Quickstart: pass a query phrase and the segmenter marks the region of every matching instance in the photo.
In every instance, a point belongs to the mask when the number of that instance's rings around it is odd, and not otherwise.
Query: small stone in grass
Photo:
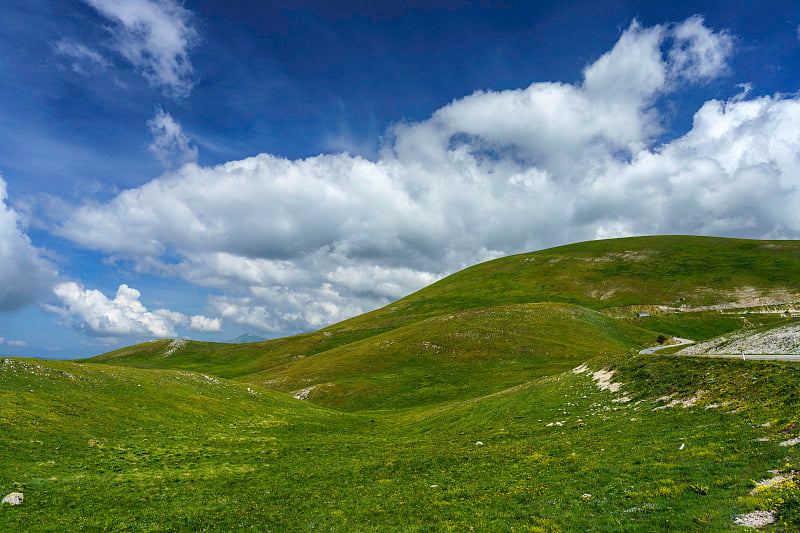
[[[4,497],[2,501],[3,504],[18,505],[22,504],[24,499],[23,493],[17,492],[12,492]]]
[[[743,526],[753,528],[760,528],[766,526],[775,522],[775,517],[774,512],[770,511],[758,510],[745,515],[741,515],[735,518],[734,523]]]
[[[483,442],[479,441],[478,441],[474,444],[477,446],[483,446],[484,444]]]

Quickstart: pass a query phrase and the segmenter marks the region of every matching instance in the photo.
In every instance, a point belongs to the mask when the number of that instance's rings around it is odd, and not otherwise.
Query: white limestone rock
[[[19,505],[23,503],[24,497],[23,493],[17,492],[12,492],[4,497],[2,500],[3,504],[15,505]]]

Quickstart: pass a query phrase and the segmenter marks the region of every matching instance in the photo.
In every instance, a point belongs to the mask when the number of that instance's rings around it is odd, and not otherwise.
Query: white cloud
[[[210,307],[228,321],[274,334],[297,333],[313,328],[322,327],[332,322],[345,319],[367,311],[351,298],[347,298],[340,294],[329,284],[324,283],[319,287],[314,288],[294,287],[290,288],[276,287],[252,287],[252,296],[243,297],[223,296],[215,296],[210,299]]]
[[[16,347],[26,347],[27,345],[28,344],[24,341],[20,340],[14,340],[8,339],[8,340],[2,337],[0,337],[0,345],[5,344],[9,346]]]
[[[703,17],[696,15],[675,26],[673,32],[674,44],[669,53],[671,68],[673,75],[695,81],[717,77],[725,72],[727,61],[733,50],[733,38],[726,32],[714,33],[705,26]]]
[[[117,24],[113,31],[116,50],[139,70],[153,86],[162,87],[174,96],[184,96],[191,92],[193,69],[188,52],[198,41],[198,35],[192,24],[191,13],[173,0],[84,0],[102,15]]]
[[[217,318],[211,318],[200,315],[195,315],[190,318],[189,328],[193,330],[204,332],[217,332],[221,331],[222,325],[221,319]]]
[[[679,24],[644,28],[634,21],[611,50],[585,69],[582,84],[534,83],[525,89],[477,93],[449,103],[423,122],[395,125],[376,162],[339,153],[294,161],[266,154],[213,167],[188,165],[140,187],[123,192],[106,204],[82,206],[62,225],[61,234],[85,246],[131,261],[139,269],[179,278],[220,291],[208,304],[224,320],[279,334],[307,330],[374,308],[465,266],[500,255],[591,238],[658,233],[715,234],[748,237],[800,237],[800,98],[783,96],[749,98],[745,92],[725,101],[709,101],[697,111],[691,131],[667,144],[656,144],[661,125],[655,102],[680,86],[724,73],[732,39],[727,33],[710,31],[697,16]]]
[[[61,300],[64,306],[60,311],[63,317],[76,317],[74,325],[92,335],[105,336],[138,335],[152,335],[160,337],[175,336],[174,324],[170,317],[157,312],[150,312],[139,302],[140,292],[124,284],[119,286],[115,299],[110,300],[100,291],[87,289],[74,282],[65,282],[56,286],[54,292]]]
[[[198,154],[197,146],[190,146],[190,140],[183,132],[181,127],[170,114],[159,108],[152,119],[147,122],[148,129],[153,137],[153,141],[148,147],[149,151],[167,167],[197,162]]]
[[[50,310],[59,314],[74,326],[90,335],[108,337],[139,335],[159,337],[176,337],[176,326],[188,324],[191,329],[210,332],[221,330],[221,320],[198,315],[190,317],[177,312],[165,309],[150,311],[139,301],[141,292],[124,284],[120,285],[113,300],[108,298],[98,290],[86,289],[76,282],[65,282],[57,285],[53,290],[62,303],[62,307],[45,306]]]
[[[6,182],[0,177],[0,311],[16,309],[34,301],[45,291],[55,277],[55,270],[49,262],[42,257],[40,250],[34,247],[25,232],[22,218],[19,213],[7,204]]]
[[[650,28],[642,28],[635,19],[612,49],[584,70],[584,88],[590,95],[600,95],[603,101],[620,101],[624,104],[638,104],[649,100],[664,87],[666,80],[666,71],[669,66],[662,61],[661,46],[667,32],[660,24]]]
[[[68,40],[62,39],[55,44],[55,50],[58,54],[73,58],[72,68],[76,73],[86,74],[94,70],[103,69],[109,66],[109,62],[98,52],[89,48],[83,44]]]

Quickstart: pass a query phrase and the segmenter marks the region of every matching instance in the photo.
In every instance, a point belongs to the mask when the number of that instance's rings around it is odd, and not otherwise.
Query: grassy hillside
[[[558,371],[593,354],[631,350],[652,344],[660,333],[704,340],[753,323],[780,322],[780,316],[756,315],[747,318],[705,310],[686,312],[694,308],[734,302],[744,305],[761,305],[767,302],[800,299],[800,241],[757,241],[703,237],[665,236],[593,241],[498,259],[468,268],[385,307],[309,334],[250,344],[223,344],[192,342],[176,345],[164,340],[142,344],[93,358],[91,362],[142,367],[192,370],[303,395],[316,403],[346,409],[381,409],[452,400],[495,391],[535,377]],[[655,309],[651,317],[637,319],[635,309]],[[660,306],[683,307],[681,314],[659,312]],[[602,320],[596,310],[601,310],[610,317]],[[554,311],[532,313],[533,309]]]
[[[698,341],[704,341],[727,333],[745,328],[766,327],[775,327],[791,323],[797,318],[788,317],[780,313],[766,314],[738,313],[711,311],[699,311],[664,314],[657,314],[647,317],[626,316],[621,318],[622,322],[640,327],[652,331],[657,331],[668,335],[688,338]]]
[[[772,241],[684,236],[653,236],[591,241],[496,259],[460,271],[386,307],[327,328],[331,331],[377,327],[463,309],[533,302],[566,302],[597,309],[637,305],[704,306],[737,301],[747,297],[792,294],[800,293],[800,241]]]
[[[287,452],[285,442],[291,442],[291,454],[300,453],[304,437],[352,427],[353,422],[344,415],[323,410],[279,394],[199,374],[176,371],[159,371],[23,359],[0,359],[0,492],[22,491],[26,502],[18,508],[0,506],[0,531],[147,530],[200,530],[193,524],[214,523],[219,510],[226,508],[226,499],[234,495],[238,503],[237,512],[260,505],[270,477],[278,473],[271,466],[277,456]],[[229,514],[219,524],[219,530],[236,529],[237,514]],[[251,494],[248,490],[254,477],[264,486],[261,492]]]
[[[530,304],[469,310],[421,321],[324,351],[314,351],[313,347],[328,337],[321,333],[246,345],[232,345],[194,342],[156,341],[99,356],[90,361],[130,366],[195,370],[298,394],[319,404],[349,410],[365,410],[404,407],[462,399],[503,389],[540,376],[570,368],[593,355],[633,351],[641,346],[656,343],[656,333],[613,320],[595,311],[565,304]]]
[[[584,243],[495,260],[464,270],[386,307],[310,334],[250,344],[157,340],[78,362],[0,359],[0,493],[24,492],[23,506],[0,505],[0,531],[112,530],[117,531],[227,531],[245,529],[277,531],[734,531],[736,518],[755,510],[769,511],[776,522],[768,531],[800,531],[800,418],[800,364],[635,355],[641,347],[654,344],[659,333],[708,339],[737,330],[786,326],[792,317],[709,307],[729,303],[762,309],[795,299],[800,283],[800,243],[684,237],[649,237]]]
[[[309,400],[322,405],[348,410],[367,410],[420,406],[484,395],[545,375],[561,372],[599,354],[634,352],[639,346],[656,343],[656,334],[636,327],[622,324],[592,310],[565,304],[528,304],[469,310],[425,320],[309,357],[302,357],[246,378],[250,382],[289,392],[301,390]]]
[[[239,343],[235,344],[192,341],[157,340],[135,345],[80,361],[147,368],[181,369],[212,373],[221,377],[234,378],[262,371],[285,363],[297,357],[314,355],[376,334],[384,330],[371,330],[330,333],[322,331],[254,343]]]
[[[0,531],[114,530],[119,531],[227,531],[251,528],[275,531],[442,531],[447,530],[514,531],[734,531],[734,517],[758,509],[776,510],[780,530],[800,529],[797,481],[788,480],[771,489],[757,489],[756,482],[798,469],[798,445],[780,445],[799,436],[800,369],[797,365],[645,356],[604,356],[590,360],[579,374],[571,370],[535,380],[502,392],[443,405],[367,415],[345,414],[320,408],[255,387],[192,373],[30,360],[0,360],[0,492],[22,491],[26,497],[23,506],[0,506]],[[609,382],[622,384],[616,392],[601,389],[594,373],[603,369],[614,371]]]

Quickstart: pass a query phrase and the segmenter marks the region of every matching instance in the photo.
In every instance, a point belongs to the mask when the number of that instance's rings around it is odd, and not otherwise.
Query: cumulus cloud
[[[152,119],[147,122],[148,129],[153,137],[153,142],[148,146],[148,150],[167,167],[189,163],[196,163],[198,156],[197,147],[190,145],[190,140],[183,132],[181,127],[170,114],[159,108]]]
[[[112,28],[116,50],[146,77],[152,86],[159,87],[176,96],[185,96],[191,91],[193,84],[192,78],[193,69],[188,52],[198,42],[198,35],[192,24],[191,13],[173,0],[84,0],[106,18],[116,23],[116,27]]]
[[[200,315],[190,316],[190,321],[188,327],[193,330],[203,332],[217,332],[221,331],[222,325],[221,319],[217,318],[211,318]]]
[[[24,230],[22,216],[7,204],[6,182],[0,177],[0,311],[14,310],[34,301],[47,290],[55,275],[55,270],[49,262],[43,258],[40,250],[34,247]]]
[[[723,73],[726,69],[726,63],[733,50],[733,38],[726,32],[715,33],[705,26],[703,16],[693,16],[675,27],[673,31],[674,44],[669,53],[671,68],[673,75],[695,81],[713,78]]]
[[[130,261],[135,267],[215,289],[209,305],[223,320],[274,333],[289,333],[318,327],[389,302],[465,266],[501,255],[586,239],[653,233],[715,234],[748,237],[800,236],[800,98],[788,96],[749,98],[745,92],[725,101],[708,101],[696,112],[690,132],[664,145],[657,141],[663,125],[655,104],[682,84],[693,84],[724,73],[733,42],[728,33],[709,30],[698,16],[681,23],[646,28],[634,21],[611,50],[586,68],[581,84],[535,83],[518,90],[478,92],[445,105],[425,121],[394,125],[376,161],[334,153],[294,161],[266,154],[207,168],[190,164],[135,189],[124,191],[106,204],[79,207],[60,229],[61,234],[87,247]]]
[[[176,337],[175,327],[179,325],[187,325],[192,329],[212,332],[221,330],[221,321],[200,315],[189,317],[177,312],[164,309],[149,311],[140,301],[141,292],[124,284],[120,285],[114,299],[109,299],[99,290],[87,289],[75,282],[64,282],[55,286],[54,293],[63,302],[61,307],[47,306],[48,309],[59,314],[76,328],[92,336],[111,337],[139,335],[159,337]]]

